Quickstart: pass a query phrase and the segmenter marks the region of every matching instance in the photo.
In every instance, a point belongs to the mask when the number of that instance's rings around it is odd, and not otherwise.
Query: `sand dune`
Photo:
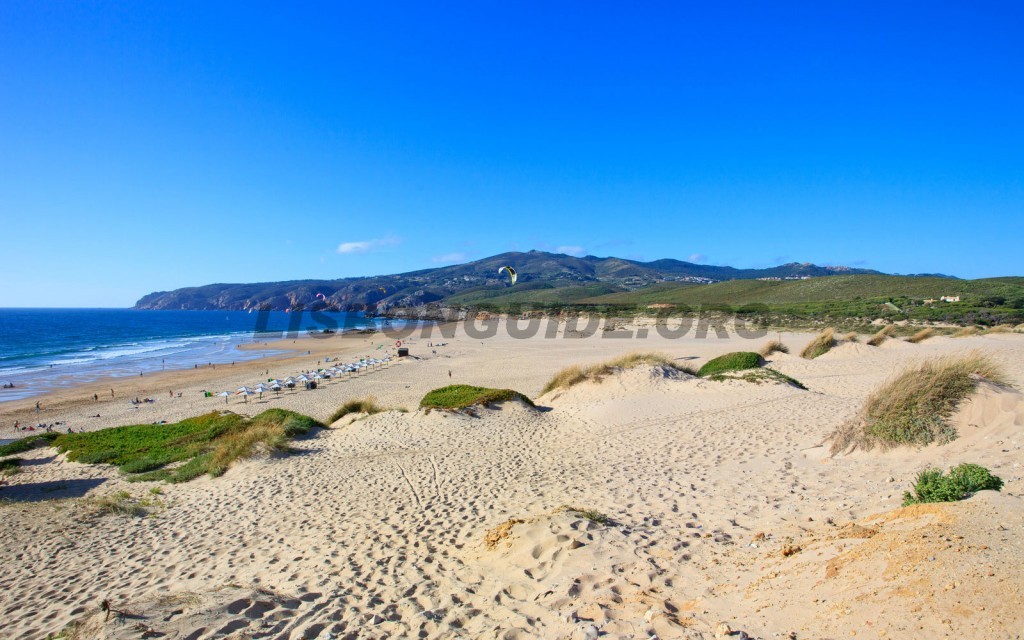
[[[128,484],[111,468],[69,463],[45,448],[22,455],[29,463],[0,490],[6,522],[0,581],[0,637],[42,638],[76,622],[83,637],[138,638],[148,630],[176,638],[584,638],[591,626],[605,638],[712,638],[720,624],[762,638],[881,637],[1012,637],[1024,624],[1019,607],[1024,571],[1021,447],[1022,405],[1017,392],[986,386],[954,416],[962,437],[947,446],[829,457],[823,440],[858,409],[872,389],[912,361],[979,347],[1004,365],[1018,387],[1024,386],[1024,338],[1002,335],[923,343],[809,360],[773,353],[770,365],[808,385],[806,391],[783,385],[697,379],[643,366],[537,398],[546,380],[566,364],[600,362],[635,349],[656,350],[695,366],[727,351],[748,350],[764,340],[607,340],[474,340],[458,335],[444,351],[289,401],[323,419],[346,399],[374,394],[383,405],[411,409],[354,417],[295,443],[296,455],[251,460],[218,477],[177,485]],[[1002,494],[984,492],[960,504],[898,508],[919,469],[967,462],[983,463],[1006,481]],[[538,410],[509,402],[471,415],[415,410],[422,393],[446,383],[451,368],[453,381],[514,388],[538,399]],[[148,517],[95,515],[88,499],[121,491],[154,501]],[[595,523],[573,509],[605,514],[609,522]],[[795,352],[812,336],[784,336]],[[103,599],[117,611],[104,622]]]

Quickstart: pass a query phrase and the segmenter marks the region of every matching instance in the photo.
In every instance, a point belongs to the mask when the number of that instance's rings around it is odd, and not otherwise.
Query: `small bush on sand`
[[[8,476],[13,475],[19,472],[19,466],[21,462],[20,458],[13,457],[11,458],[7,458],[0,460],[0,475]]]
[[[867,340],[867,344],[871,346],[878,346],[885,342],[889,338],[896,334],[896,327],[893,325],[887,325],[880,330]]]
[[[371,415],[385,411],[385,408],[377,404],[376,399],[372,396],[366,398],[349,400],[331,415],[327,423],[333,423],[350,414],[354,414],[363,413]]]
[[[973,336],[979,333],[978,327],[974,326],[967,326],[959,329],[952,334],[952,337],[956,338]]]
[[[138,517],[147,515],[147,509],[132,497],[131,494],[125,491],[121,491],[111,495],[90,499],[87,504],[92,507],[94,515],[98,516],[109,515],[115,515],[134,516]]]
[[[840,338],[842,341],[853,342],[859,342],[859,337],[856,331],[852,331],[845,334]]]
[[[944,443],[956,438],[956,430],[947,421],[959,403],[974,391],[980,378],[998,384],[1006,384],[1006,379],[999,367],[982,354],[972,353],[965,356],[944,358],[907,369],[871,394],[859,416],[842,426],[833,434],[831,450],[833,454],[857,447],[869,449],[877,445],[886,448],[904,445],[924,446],[933,442]]]
[[[944,475],[940,468],[930,468],[920,472],[916,480],[913,494],[905,492],[903,498],[903,506],[922,503],[947,502],[959,501],[971,497],[974,493],[984,490],[1001,490],[1004,482],[998,477],[992,475],[987,468],[974,464],[964,463],[951,469],[948,475]]]
[[[810,342],[803,350],[800,355],[803,359],[814,359],[826,353],[835,346],[835,337],[833,329],[829,328],[823,331]]]
[[[572,365],[561,370],[552,377],[542,390],[541,396],[557,389],[567,389],[586,380],[598,380],[617,371],[644,365],[651,366],[658,366],[694,375],[692,369],[679,365],[666,355],[655,353],[633,353],[602,363],[588,366]]]
[[[420,403],[420,408],[458,410],[475,406],[517,400],[521,401],[530,406],[535,406],[532,400],[523,394],[513,390],[485,388],[468,385],[451,385],[431,391],[424,396]]]
[[[787,354],[789,353],[789,349],[781,341],[776,339],[768,342],[759,352],[760,356],[767,357],[777,352]]]
[[[610,520],[609,516],[599,511],[591,509],[583,509],[566,505],[561,508],[568,513],[581,517],[591,522],[602,525],[608,524]]]
[[[935,329],[931,328],[925,328],[906,338],[906,341],[915,344],[922,342],[936,335]]]
[[[739,371],[760,367],[764,362],[762,358],[759,354],[752,352],[731,352],[710,360],[702,366],[698,372],[698,376],[704,377],[726,372]]]

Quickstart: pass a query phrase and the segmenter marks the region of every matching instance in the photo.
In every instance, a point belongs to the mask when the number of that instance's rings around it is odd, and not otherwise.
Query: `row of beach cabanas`
[[[273,391],[278,394],[282,391],[290,389],[294,390],[300,385],[308,389],[313,389],[329,380],[337,378],[345,378],[371,371],[390,364],[392,358],[388,355],[381,358],[367,357],[355,362],[335,365],[313,371],[304,372],[296,376],[283,379],[273,379],[250,386],[245,385],[234,391],[224,391],[213,395],[225,398],[225,404],[231,395],[242,396],[243,400],[247,402],[249,396],[259,395],[262,399],[262,394]]]

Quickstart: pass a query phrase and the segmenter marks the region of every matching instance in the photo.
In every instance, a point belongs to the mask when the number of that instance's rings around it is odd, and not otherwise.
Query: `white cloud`
[[[565,254],[577,257],[581,257],[586,254],[586,250],[580,246],[576,246],[569,245],[565,246],[560,246],[556,248],[555,252],[558,253]]]
[[[706,262],[707,258],[704,254],[698,253],[694,253],[689,256],[687,260],[689,262],[701,264]]]
[[[389,246],[394,246],[400,243],[400,239],[393,236],[387,236],[383,238],[360,241],[354,241],[344,242],[339,245],[337,249],[337,253],[342,254],[352,254],[365,253],[378,248]]]
[[[433,263],[461,263],[467,261],[467,255],[462,252],[452,252],[444,255],[436,256],[431,259]]]

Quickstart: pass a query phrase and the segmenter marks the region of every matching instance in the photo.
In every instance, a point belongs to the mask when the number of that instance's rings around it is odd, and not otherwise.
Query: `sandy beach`
[[[635,351],[660,352],[693,368],[725,352],[759,349],[771,335],[668,339],[649,329],[643,338],[616,338],[603,331],[583,338],[559,325],[554,335],[516,339],[503,323],[493,338],[476,339],[457,326],[454,336],[405,339],[411,355],[382,368],[307,389],[243,400],[202,395],[321,367],[325,357],[350,360],[395,350],[384,334],[338,336],[267,345],[291,353],[261,360],[118,380],[112,399],[108,382],[0,405],[0,437],[13,437],[12,424],[61,423],[76,430],[169,421],[225,409],[248,415],[279,406],[325,421],[344,401],[371,396],[392,411],[347,419],[295,442],[295,453],[248,459],[221,476],[180,484],[128,483],[114,467],[74,463],[46,447],[19,455],[26,461],[0,488],[0,513],[6,521],[0,564],[0,638],[45,638],[68,627],[78,638],[741,638],[1017,638],[1024,627],[1023,448],[1024,336],[1013,333],[930,339],[916,345],[894,338],[875,348],[851,341],[812,361],[796,356],[813,334],[781,333],[791,353],[768,356],[770,366],[807,386],[702,379],[645,365],[541,396],[545,383],[565,365],[592,364]],[[952,416],[960,437],[949,444],[829,456],[826,437],[857,413],[871,391],[908,365],[974,350],[982,351],[1005,370],[1015,389],[985,385]],[[981,463],[1006,482],[1001,492],[982,492],[965,501],[900,508],[902,494],[922,468]],[[423,394],[452,382],[515,389],[535,400],[537,409],[511,401],[470,415],[417,409]],[[86,501],[124,491],[155,502],[148,516],[92,515]],[[128,401],[138,396],[156,399],[137,408]],[[608,516],[605,523],[584,516],[590,510]],[[109,617],[99,608],[105,599],[116,613]]]

